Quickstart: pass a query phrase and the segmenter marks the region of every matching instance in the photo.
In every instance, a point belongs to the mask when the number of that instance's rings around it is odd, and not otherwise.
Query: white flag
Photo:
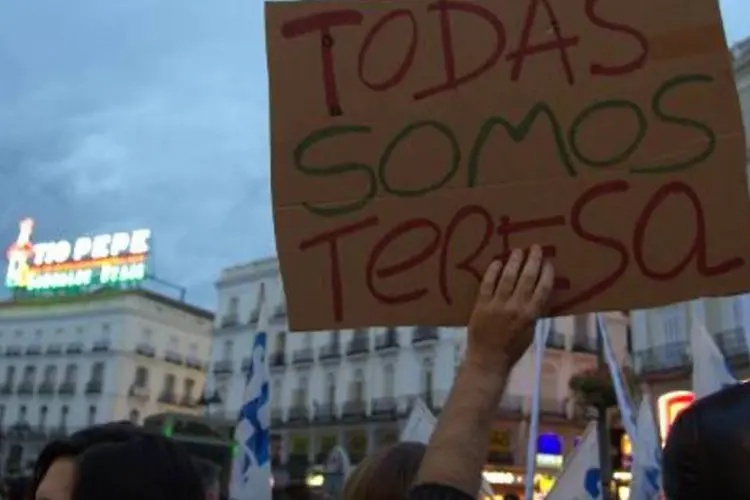
[[[601,471],[599,466],[598,449],[598,440],[595,422],[590,422],[583,436],[578,445],[566,460],[563,470],[556,480],[552,489],[545,498],[545,500],[598,500],[602,498],[601,489]]]
[[[270,441],[270,397],[267,354],[267,333],[257,332],[254,339],[251,360],[246,381],[245,402],[242,406],[234,436],[237,450],[233,459],[229,490],[230,500],[270,500],[272,496],[271,492]]]
[[[725,359],[716,344],[703,326],[693,317],[693,327],[691,337],[691,347],[693,359],[692,385],[696,400],[716,392],[727,386],[734,385],[738,382],[728,369]]]
[[[437,424],[437,419],[421,399],[417,399],[411,411],[407,421],[400,435],[400,442],[417,442],[427,444]],[[483,477],[480,493],[482,497],[494,498],[493,489],[487,480]]]
[[[633,443],[633,462],[632,469],[633,481],[630,491],[630,500],[656,500],[660,498],[661,484],[661,445],[650,403],[650,398],[644,396],[639,409],[636,423],[637,427],[637,441]]]
[[[534,366],[530,423],[527,445],[527,466],[524,484],[526,498],[532,498],[534,489],[534,481],[536,469],[536,461],[540,408],[541,380],[542,367],[544,354],[552,325],[552,320],[546,318],[537,321],[535,325],[535,331],[533,347],[534,349]]]

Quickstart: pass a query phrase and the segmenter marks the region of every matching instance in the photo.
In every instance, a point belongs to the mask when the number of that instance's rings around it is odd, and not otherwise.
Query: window
[[[298,380],[298,388],[295,395],[294,407],[299,407],[306,406],[307,402],[308,379],[302,375]]]
[[[24,369],[23,382],[29,384],[34,384],[36,377],[36,366],[31,365],[27,365]]]
[[[8,366],[6,369],[6,375],[5,382],[10,385],[12,385],[15,383],[16,367],[14,366]]]
[[[334,374],[330,373],[327,376],[326,387],[326,391],[327,403],[331,405],[335,404],[336,400],[336,382]]]
[[[143,388],[147,387],[148,383],[149,375],[147,368],[143,367],[144,366],[140,366],[136,368],[134,384],[136,387]]]
[[[42,335],[43,333],[41,329],[37,329],[35,332],[35,340],[39,341],[40,339],[41,341]]]
[[[425,358],[422,363],[421,380],[421,389],[423,394],[427,395],[431,395],[433,391],[433,361],[429,358]]]
[[[44,376],[44,382],[47,384],[52,384],[56,383],[57,375],[57,367],[54,365],[49,365],[45,367]]]
[[[273,408],[278,409],[281,407],[282,389],[282,381],[279,379],[275,379],[273,383],[273,390],[271,394],[271,400]]]
[[[104,377],[104,372],[105,366],[103,362],[97,362],[92,365],[91,374],[91,380],[93,381],[102,382]]]
[[[363,401],[365,396],[364,392],[364,375],[362,369],[357,369],[354,374],[353,380],[351,388],[351,393],[350,397],[352,401]]]
[[[165,394],[174,394],[175,386],[175,376],[172,374],[167,374],[164,378],[164,386],[163,390]]]
[[[44,428],[46,424],[48,413],[48,408],[46,405],[42,405],[39,411],[39,426],[40,428]]]
[[[65,375],[65,382],[69,384],[75,384],[77,380],[78,367],[74,364],[70,364],[66,366]]]
[[[232,356],[233,347],[233,341],[231,340],[225,340],[223,346],[223,360],[230,360]]]
[[[89,426],[94,425],[96,422],[96,414],[97,410],[96,406],[92,405],[90,405],[88,411],[88,416],[87,421]]]
[[[18,416],[18,421],[21,422],[25,422],[27,418],[27,408],[25,405],[21,405],[19,409]]]
[[[663,308],[661,312],[663,323],[664,343],[669,344],[687,340],[684,312],[680,306],[668,306]]]
[[[395,381],[394,366],[391,364],[387,364],[384,368],[384,397],[390,398],[394,397],[395,387]]]
[[[66,404],[61,407],[60,418],[60,427],[64,429],[67,425],[67,421],[69,413],[69,408]]]
[[[0,427],[4,427],[3,426],[5,418],[6,409],[4,405],[0,405]]]
[[[190,378],[185,378],[183,384],[183,398],[187,400],[191,400],[192,399],[195,386],[195,381]]]
[[[134,409],[130,411],[129,416],[129,421],[134,424],[138,425],[140,422],[140,415],[138,410]]]
[[[284,332],[279,332],[276,336],[276,352],[279,353],[283,353],[285,352],[286,344],[286,333]]]
[[[227,316],[230,317],[236,317],[238,313],[239,305],[239,301],[238,297],[230,297],[228,305]]]
[[[742,302],[739,297],[732,298],[732,311],[734,323],[734,327],[742,327],[743,323],[743,317]]]

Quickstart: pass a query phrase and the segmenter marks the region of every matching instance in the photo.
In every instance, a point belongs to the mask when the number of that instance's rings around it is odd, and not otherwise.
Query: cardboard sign
[[[540,243],[558,271],[552,315],[649,307],[700,296],[723,295],[750,289],[750,210],[745,173],[745,139],[717,1],[651,0],[444,0],[367,1],[266,3],[272,149],[272,182],[277,244],[292,330],[314,330],[372,325],[464,325],[468,318],[481,276],[492,258],[504,258],[512,249]]]

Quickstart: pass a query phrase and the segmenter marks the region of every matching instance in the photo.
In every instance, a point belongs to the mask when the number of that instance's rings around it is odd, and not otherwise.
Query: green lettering
[[[324,166],[309,166],[304,164],[303,157],[307,151],[319,143],[334,137],[350,134],[368,134],[372,131],[370,127],[355,125],[341,125],[328,127],[314,131],[300,141],[294,151],[294,165],[300,172],[313,177],[335,176],[342,174],[360,173],[365,176],[368,182],[368,187],[366,193],[356,200],[340,204],[328,204],[314,205],[304,201],[302,205],[310,212],[316,215],[326,217],[334,217],[353,213],[362,209],[377,193],[377,179],[373,168],[367,164],[355,162],[342,163]]]
[[[666,81],[654,94],[651,104],[654,114],[663,122],[697,130],[706,136],[707,142],[705,150],[689,159],[667,164],[636,167],[629,169],[633,173],[651,174],[675,172],[688,169],[704,161],[712,155],[716,147],[716,136],[714,131],[706,124],[693,119],[671,115],[664,111],[662,101],[669,92],[685,84],[698,83],[711,83],[715,80],[710,75],[691,74],[689,75],[679,75]]]
[[[540,102],[535,104],[517,126],[503,117],[495,116],[488,118],[482,125],[469,157],[467,177],[467,186],[472,187],[476,186],[479,166],[483,149],[493,130],[498,125],[502,126],[513,141],[517,143],[525,139],[538,116],[542,114],[546,115],[552,126],[558,153],[558,157],[571,177],[575,177],[577,173],[568,153],[561,127],[553,112],[546,103]]]
[[[386,146],[379,162],[378,177],[384,190],[392,195],[402,197],[418,197],[441,188],[453,178],[460,168],[461,155],[460,146],[455,136],[449,127],[439,122],[429,120],[412,123],[403,128]],[[432,128],[447,138],[451,147],[452,155],[449,169],[442,178],[429,185],[419,189],[402,189],[391,186],[387,179],[387,168],[392,155],[398,145],[416,131],[424,128]],[[415,163],[411,168],[422,170],[427,170],[424,165],[420,165],[418,159],[414,159]]]
[[[592,167],[607,167],[615,165],[627,160],[637,149],[645,137],[647,132],[648,126],[647,118],[637,104],[627,100],[605,100],[596,102],[585,109],[578,115],[571,125],[568,134],[568,139],[572,154],[580,161],[585,164]],[[638,129],[630,145],[623,150],[606,159],[594,159],[587,156],[580,150],[578,143],[578,135],[583,124],[589,117],[598,112],[607,109],[619,109],[624,109],[631,110],[635,116],[638,124]]]

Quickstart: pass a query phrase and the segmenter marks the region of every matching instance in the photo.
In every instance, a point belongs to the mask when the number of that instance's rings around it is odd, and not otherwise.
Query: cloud
[[[15,235],[18,219],[27,215],[37,219],[37,238],[52,238],[145,226],[154,229],[156,269],[160,277],[188,287],[188,298],[210,307],[214,302],[213,283],[222,267],[271,254],[274,250],[268,182],[269,152],[265,51],[261,1],[131,0],[124,2],[36,0],[32,2],[3,2],[0,7],[0,182],[3,204],[0,213],[0,239],[9,243]]]

